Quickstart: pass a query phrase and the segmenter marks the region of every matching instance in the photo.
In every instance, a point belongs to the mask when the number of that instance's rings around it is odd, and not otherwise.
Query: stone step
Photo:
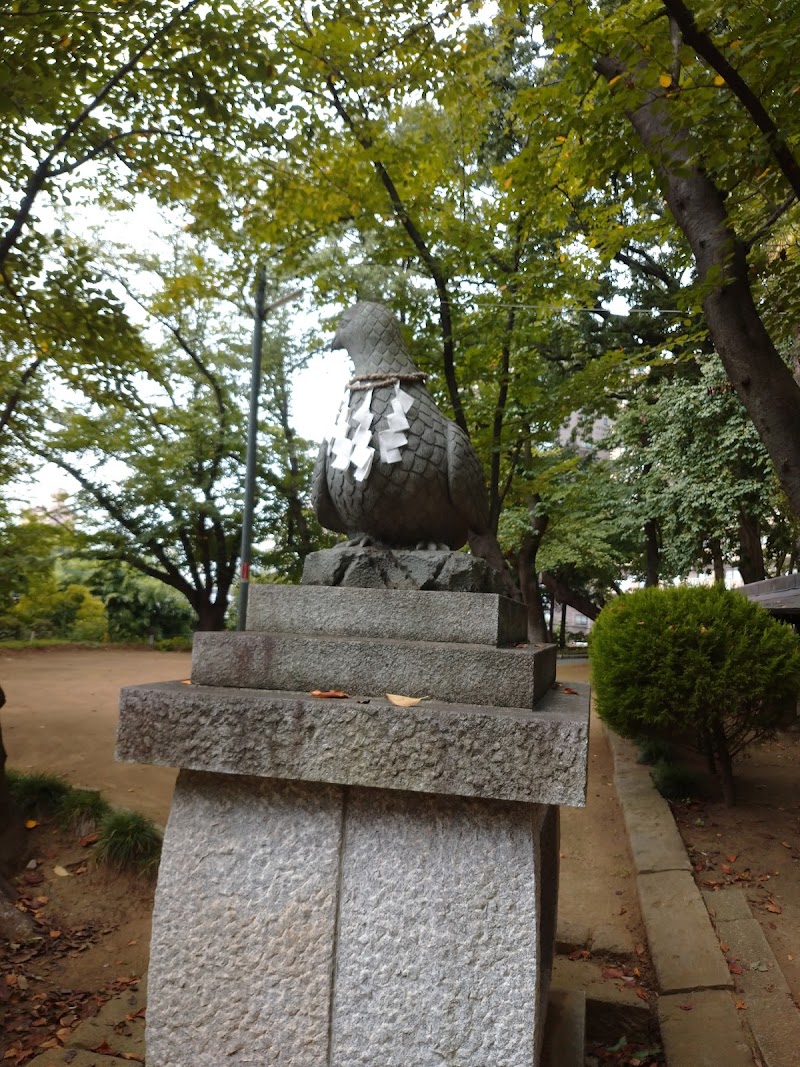
[[[228,774],[311,781],[549,804],[581,806],[585,803],[588,725],[588,686],[571,695],[553,688],[535,711],[490,708],[428,702],[409,708],[394,707],[384,699],[316,699],[304,693],[210,687],[171,682],[129,687],[122,690],[116,756],[123,762],[155,764]]]
[[[252,585],[249,592],[247,631],[303,634],[307,636],[358,637],[374,633],[388,639],[464,643],[495,646],[513,645],[527,642],[527,619],[525,606],[495,593],[483,593],[274,585]]]
[[[491,648],[481,645],[341,637],[311,637],[295,634],[213,632],[195,634],[192,661],[192,682],[198,685],[295,691],[329,690],[335,689],[370,697],[379,697],[387,692],[448,702],[511,708],[532,708],[555,682],[556,649],[552,644],[538,648]]]

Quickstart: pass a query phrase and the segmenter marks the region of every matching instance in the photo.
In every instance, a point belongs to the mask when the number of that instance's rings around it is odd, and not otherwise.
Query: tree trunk
[[[722,790],[724,803],[729,807],[734,806],[736,802],[736,796],[735,785],[733,776],[732,761],[722,723],[718,720],[714,723],[712,728],[714,752],[716,759],[717,771]]]
[[[562,602],[561,607],[560,634],[559,632],[559,647],[563,649],[566,647],[567,642],[566,638],[567,632],[566,626],[567,604]]]
[[[724,584],[725,578],[725,574],[724,559],[720,539],[716,537],[709,538],[709,550],[712,558],[714,577],[715,583],[719,583]]]
[[[737,238],[725,207],[723,195],[699,163],[687,132],[674,124],[670,112],[670,102],[664,90],[643,93],[641,106],[628,112],[628,118],[651,159],[662,184],[668,206],[692,249],[700,285],[707,291],[702,303],[709,332],[731,383],[744,404],[774,464],[776,473],[795,513],[800,516],[800,388],[770,338],[756,308],[749,280],[746,246]],[[610,81],[623,74],[632,82],[636,73],[609,56],[596,61],[596,69]]]
[[[597,618],[600,613],[601,607],[596,604],[583,594],[574,590],[548,572],[544,572],[542,576],[542,583],[547,591],[551,593],[561,605],[568,605],[593,620]]]
[[[658,586],[660,575],[660,550],[657,520],[649,519],[644,525],[646,563],[645,586],[650,587]]]
[[[194,606],[198,616],[197,630],[202,632],[223,630],[225,626],[225,617],[228,605],[227,598],[218,599],[214,602],[204,599]]]
[[[767,576],[764,559],[760,525],[759,520],[743,511],[739,514],[739,531],[740,551],[739,568],[742,580],[746,584],[765,580]]]
[[[7,757],[0,728],[0,894],[3,879],[18,870],[26,853],[27,844],[22,816],[15,805],[11,796],[5,771]],[[5,703],[5,695],[0,687],[0,709]]]

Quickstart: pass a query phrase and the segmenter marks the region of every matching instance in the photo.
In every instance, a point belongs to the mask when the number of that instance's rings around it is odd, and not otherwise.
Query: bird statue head
[[[406,348],[397,318],[388,308],[379,303],[364,301],[351,306],[343,313],[331,345],[331,350],[346,349],[353,364],[356,375],[381,372],[394,373],[414,373],[417,369]]]

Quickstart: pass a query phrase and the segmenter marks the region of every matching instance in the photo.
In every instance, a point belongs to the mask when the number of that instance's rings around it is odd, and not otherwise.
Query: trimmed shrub
[[[675,746],[670,742],[661,738],[650,737],[640,740],[638,744],[638,762],[647,765],[654,765],[660,762],[675,762]]]
[[[604,608],[593,627],[590,643],[593,685],[599,715],[614,731],[634,739],[656,736],[672,738],[699,748],[718,772],[727,804],[735,802],[731,759],[751,742],[770,736],[794,713],[800,682],[800,640],[790,627],[775,620],[763,609],[739,593],[716,585],[642,589],[620,597]]]
[[[662,759],[657,762],[650,773],[656,787],[662,796],[669,800],[679,800],[699,798],[704,795],[703,779],[701,775],[694,771],[681,765]]]

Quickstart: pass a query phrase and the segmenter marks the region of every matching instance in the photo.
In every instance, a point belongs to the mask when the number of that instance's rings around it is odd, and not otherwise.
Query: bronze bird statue
[[[471,534],[480,535],[488,530],[488,506],[483,470],[466,434],[438,410],[406,348],[397,319],[383,304],[360,301],[343,314],[331,348],[346,348],[356,371],[347,388],[336,425],[320,448],[313,476],[312,505],[322,526],[347,535],[352,544],[375,544],[398,548],[426,549],[461,548]]]

